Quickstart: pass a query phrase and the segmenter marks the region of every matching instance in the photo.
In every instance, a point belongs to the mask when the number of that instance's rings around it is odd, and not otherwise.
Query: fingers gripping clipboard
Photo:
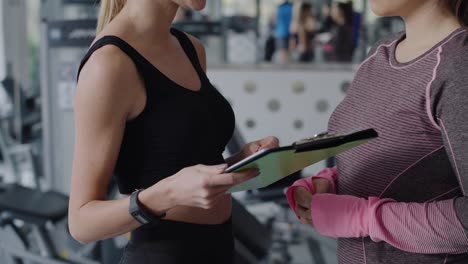
[[[260,168],[260,175],[254,178],[239,184],[233,187],[226,192],[230,193],[256,189],[265,187],[306,167],[318,162],[329,158],[335,156],[340,153],[365,143],[379,136],[374,129],[366,129],[364,130],[357,130],[345,133],[323,133],[310,138],[294,142],[292,145],[269,149],[262,150],[242,160],[226,169],[225,173],[241,171],[252,168]]]

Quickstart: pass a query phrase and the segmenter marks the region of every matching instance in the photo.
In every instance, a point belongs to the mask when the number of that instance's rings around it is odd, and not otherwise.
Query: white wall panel
[[[236,124],[239,130],[246,140],[251,141],[271,135],[278,136],[282,145],[290,144],[295,141],[303,138],[312,136],[317,133],[327,130],[328,120],[334,109],[344,97],[346,88],[352,80],[354,72],[352,67],[344,68],[324,68],[314,69],[301,67],[293,69],[284,69],[272,68],[272,69],[245,67],[243,68],[215,68],[209,70],[209,77],[212,82],[231,103],[236,114]],[[309,174],[315,172],[323,167],[325,163],[321,163],[305,170]]]

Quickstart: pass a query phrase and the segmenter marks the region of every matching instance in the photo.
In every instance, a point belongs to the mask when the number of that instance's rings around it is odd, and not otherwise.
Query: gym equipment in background
[[[98,262],[84,256],[84,247],[75,247],[66,251],[58,248],[70,245],[74,242],[68,232],[66,221],[68,209],[68,197],[55,191],[43,191],[38,180],[38,170],[35,166],[37,157],[32,151],[31,144],[21,143],[10,136],[9,129],[11,114],[0,117],[0,149],[3,159],[3,165],[8,173],[14,176],[14,181],[4,182],[0,180],[0,250],[3,254],[0,259],[8,263],[26,263],[63,264],[68,263],[97,264]],[[26,166],[34,179],[34,186],[28,187],[21,184],[22,168]]]

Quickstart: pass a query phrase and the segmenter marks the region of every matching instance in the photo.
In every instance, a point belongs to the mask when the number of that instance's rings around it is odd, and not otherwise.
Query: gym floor
[[[337,263],[336,248],[337,248],[336,239],[325,237],[319,234],[313,227],[302,224],[298,221],[292,210],[280,206],[276,203],[272,202],[261,202],[263,203],[247,204],[246,209],[255,216],[260,222],[265,223],[271,218],[275,218],[273,231],[274,241],[282,240],[287,242],[287,251],[292,258],[289,263],[292,264],[333,264]],[[271,251],[271,256],[274,258],[278,253],[277,247],[273,245]],[[242,195],[236,194],[235,197],[241,199]],[[273,260],[271,263],[275,263]]]
[[[289,248],[290,252],[293,257],[292,264],[332,264],[337,263],[336,250],[336,240],[322,236],[316,232],[314,228],[304,225],[300,225],[300,231],[302,238],[299,244],[292,244]],[[316,252],[319,254],[314,254]]]

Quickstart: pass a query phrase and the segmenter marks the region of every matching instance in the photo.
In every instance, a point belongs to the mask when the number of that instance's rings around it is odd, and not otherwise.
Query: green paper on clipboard
[[[226,169],[226,173],[240,171],[252,168],[260,168],[260,175],[254,178],[239,184],[233,187],[226,192],[229,193],[257,189],[265,187],[313,164],[323,160],[327,159],[345,151],[358,146],[378,137],[377,132],[373,129],[366,129],[364,130],[357,130],[345,133],[323,133],[311,138],[298,141],[289,146],[280,147],[272,149],[266,149],[256,153],[233,165]]]

